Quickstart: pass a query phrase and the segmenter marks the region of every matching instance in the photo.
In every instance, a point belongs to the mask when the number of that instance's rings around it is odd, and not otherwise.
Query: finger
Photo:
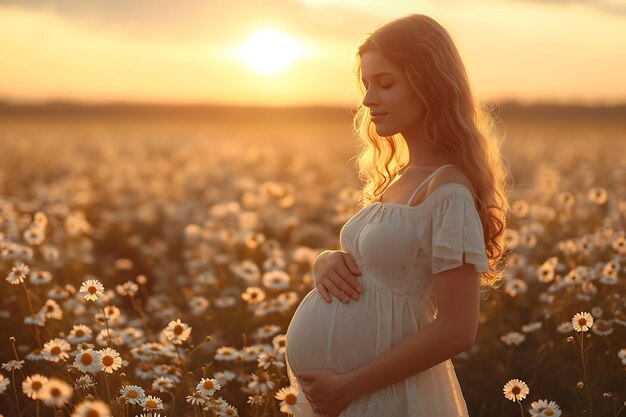
[[[329,278],[326,282],[326,286],[329,290],[331,294],[335,296],[338,299],[345,303],[349,303],[349,299],[346,294],[342,293],[344,292],[338,288],[335,284],[331,278]],[[333,272],[333,274],[337,274],[335,273]]]
[[[331,276],[335,285],[344,293],[350,297],[355,300],[358,299],[358,293],[350,286],[348,282],[346,282],[345,278],[338,274],[337,272],[333,271]],[[347,273],[349,276],[350,274],[348,271]]]
[[[347,252],[343,252],[342,254],[344,261],[344,262],[353,274],[357,275],[361,275],[362,274],[359,268],[351,254]]]
[[[346,254],[344,258],[345,266],[344,268],[339,268],[340,275],[344,277],[344,279],[354,290],[348,294],[352,296],[357,293],[362,293],[363,291],[362,287],[359,283],[357,279],[358,276],[362,275],[358,267],[353,259],[350,254]]]
[[[341,289],[345,293],[355,300],[357,300],[359,295],[357,291],[356,292],[356,287],[359,286],[357,282],[355,277],[344,267],[344,272],[338,271],[334,271],[333,280],[337,287]]]
[[[311,405],[313,408],[313,404],[311,396],[306,392],[303,391],[304,395],[307,400]]]
[[[329,295],[327,290],[322,283],[317,283],[316,286],[318,290],[318,291],[322,297],[326,302],[331,303],[332,301],[332,299]]]

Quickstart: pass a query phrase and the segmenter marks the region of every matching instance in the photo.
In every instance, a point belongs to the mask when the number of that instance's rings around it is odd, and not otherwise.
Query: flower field
[[[285,127],[226,126],[212,131],[210,126],[177,126],[171,129],[128,126],[0,125],[0,312],[0,416],[281,416],[290,414],[304,398],[289,388],[285,365],[285,334],[292,315],[302,298],[313,288],[312,265],[320,251],[339,248],[339,230],[355,212],[359,183],[349,158],[357,154],[357,140],[351,135],[349,120],[342,126]],[[512,127],[504,149],[516,184],[507,233],[508,273],[500,288],[481,301],[481,322],[476,345],[452,359],[472,417],[514,416],[626,417],[626,129],[530,125]]]

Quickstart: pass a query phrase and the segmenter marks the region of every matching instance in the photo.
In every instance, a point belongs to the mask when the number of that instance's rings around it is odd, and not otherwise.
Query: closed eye
[[[385,85],[381,86],[382,88],[386,90],[391,88],[394,84],[388,84],[390,85]],[[369,87],[369,85],[368,84],[364,84],[365,89],[368,89]]]

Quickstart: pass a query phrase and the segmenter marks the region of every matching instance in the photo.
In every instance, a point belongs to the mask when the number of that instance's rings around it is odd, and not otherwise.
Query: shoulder
[[[427,196],[429,195],[442,185],[448,183],[458,183],[466,187],[473,197],[475,194],[474,189],[470,181],[467,177],[459,168],[455,166],[451,166],[441,170],[437,175],[435,175],[428,185],[427,190]]]

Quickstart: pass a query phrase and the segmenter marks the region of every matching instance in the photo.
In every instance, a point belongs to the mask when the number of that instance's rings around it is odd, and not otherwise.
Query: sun
[[[261,29],[249,36],[237,49],[235,53],[237,57],[255,71],[264,74],[271,74],[279,72],[283,70],[296,59],[302,55],[304,51],[303,45],[293,37],[274,29]]]

